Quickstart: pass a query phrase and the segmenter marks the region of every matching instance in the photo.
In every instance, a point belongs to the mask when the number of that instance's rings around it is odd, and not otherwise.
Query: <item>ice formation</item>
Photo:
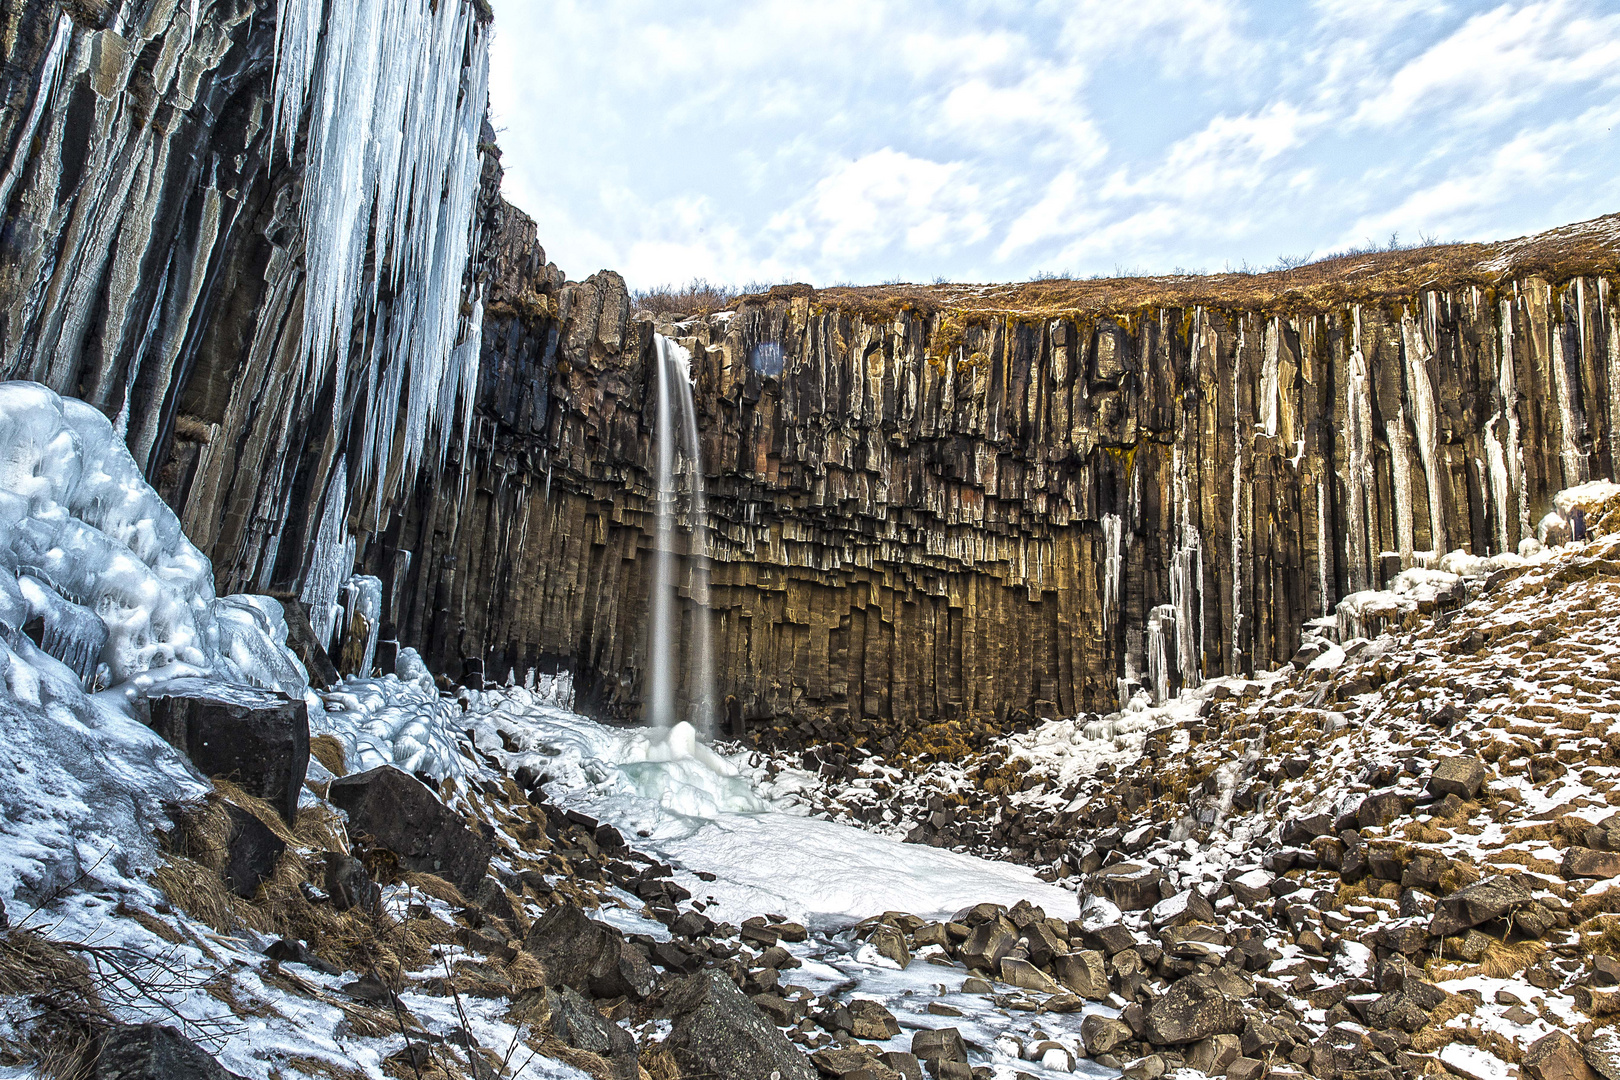
[[[209,562],[184,536],[177,518],[145,481],[132,456],[102,412],[33,383],[0,383],[0,678],[0,738],[6,761],[0,768],[0,899],[49,893],[96,867],[95,879],[125,880],[154,855],[151,836],[160,802],[192,796],[205,789],[183,758],[136,718],[134,700],[167,680],[199,676],[306,697],[308,677],[285,645],[286,628],[279,602],[258,596],[216,597]]]
[[[346,765],[353,773],[389,764],[410,773],[425,775],[436,781],[466,774],[466,761],[456,749],[463,707],[457,699],[441,697],[432,678],[414,650],[401,649],[396,674],[375,679],[351,678],[320,695],[325,708],[310,713],[311,734],[331,734],[344,745]]]
[[[302,214],[307,270],[302,347],[319,383],[334,363],[342,401],[345,359],[357,318],[372,344],[364,435],[353,471],[359,483],[374,482],[392,457],[398,417],[404,416],[402,476],[413,474],[431,431],[446,429],[459,395],[463,436],[470,419],[481,325],[481,309],[461,316],[464,272],[471,252],[480,169],[479,135],[487,104],[488,36],[472,4],[429,0],[357,0],[327,9],[321,0],[278,0],[274,124],[289,155],[307,114],[307,147]]]
[[[508,774],[525,764],[549,777],[545,790],[550,798],[638,836],[637,847],[679,866],[705,870],[720,880],[700,879],[685,869],[676,878],[698,895],[712,898],[710,917],[739,920],[759,911],[777,911],[810,925],[843,925],[890,909],[944,917],[966,905],[986,900],[1010,904],[1024,897],[1063,918],[1076,913],[1075,895],[1039,881],[1028,868],[915,845],[839,824],[784,811],[761,798],[738,763],[703,746],[690,725],[678,724],[666,734],[644,729],[612,729],[540,701],[522,687],[469,695],[464,723],[474,731],[480,750],[501,762]]]
[[[9,578],[0,610],[16,612],[19,595],[27,607],[26,621],[41,620],[43,647],[81,676],[117,688],[144,674],[143,685],[160,678],[202,674],[301,695],[308,678],[285,645],[285,622],[244,615],[245,605],[263,615],[267,608],[251,597],[215,598],[210,562],[184,537],[178,518],[151,488],[104,414],[83,402],[63,398],[37,383],[0,383],[0,577]],[[13,642],[23,626],[9,626],[6,633]],[[101,622],[104,636],[89,623],[92,616]]]

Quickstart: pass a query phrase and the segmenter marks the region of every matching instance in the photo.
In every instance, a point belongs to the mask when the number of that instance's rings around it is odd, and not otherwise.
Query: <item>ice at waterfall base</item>
[[[527,765],[547,778],[546,791],[555,802],[616,826],[637,847],[674,865],[678,882],[711,905],[710,916],[734,921],[768,911],[815,926],[834,927],[893,909],[936,918],[984,901],[1012,904],[1025,897],[1059,918],[1078,915],[1076,895],[1042,882],[1027,868],[901,842],[770,803],[757,792],[742,761],[713,751],[683,722],[667,733],[605,727],[568,710],[557,693],[512,687],[470,696],[464,725],[473,729],[479,750],[499,761],[507,774]]]

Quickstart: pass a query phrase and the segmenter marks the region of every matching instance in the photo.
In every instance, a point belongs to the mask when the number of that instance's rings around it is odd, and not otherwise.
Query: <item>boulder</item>
[[[1560,869],[1563,877],[1567,879],[1587,878],[1604,879],[1620,876],[1620,852],[1601,851],[1583,847],[1572,847],[1567,850]]]
[[[473,891],[487,871],[492,847],[486,839],[468,828],[462,819],[442,804],[432,791],[413,777],[391,766],[382,766],[366,772],[333,780],[327,798],[347,813],[350,836],[394,852],[404,866],[413,871],[435,874],[448,880],[464,891]]]
[[[961,959],[969,968],[990,971],[997,971],[1002,958],[1009,954],[1018,943],[1018,934],[1013,928],[998,919],[977,925],[961,948]]]
[[[1597,1080],[1596,1074],[1589,1065],[1578,1044],[1564,1031],[1553,1031],[1532,1043],[1525,1051],[1521,1065],[1521,1075],[1528,1080]]]
[[[617,929],[590,919],[576,905],[560,904],[549,910],[530,927],[522,948],[537,959],[546,971],[548,985],[563,985],[604,998],[623,996],[640,999],[651,994],[657,980],[648,959],[636,946],[625,942]]]
[[[1239,1057],[1228,1065],[1225,1075],[1228,1080],[1260,1080],[1266,1074],[1266,1066],[1263,1061],[1248,1057]]]
[[[852,1022],[851,1032],[856,1038],[883,1041],[900,1034],[900,1026],[895,1016],[879,1002],[871,999],[859,999],[850,1002],[848,1006]]]
[[[595,1006],[570,987],[565,986],[557,990],[546,989],[552,1035],[568,1045],[608,1059],[613,1069],[615,1080],[636,1080],[640,1075],[637,1043],[624,1028],[607,1020]]]
[[[1121,1020],[1094,1013],[1085,1016],[1081,1023],[1081,1038],[1087,1052],[1092,1057],[1113,1052],[1116,1048],[1132,1039],[1133,1033],[1130,1027]]]
[[[1359,804],[1356,814],[1356,823],[1359,830],[1385,826],[1400,817],[1405,811],[1405,805],[1403,797],[1397,793],[1385,791],[1369,795]]]
[[[943,1063],[967,1063],[967,1048],[958,1028],[951,1027],[915,1031],[912,1037],[911,1053],[919,1059],[932,1065]],[[930,1072],[939,1071],[931,1067]]]
[[[899,1080],[900,1074],[881,1061],[875,1050],[858,1044],[847,1048],[829,1047],[817,1051],[810,1057],[820,1075],[835,1080]]]
[[[357,908],[364,910],[377,910],[381,902],[380,888],[372,879],[360,860],[342,852],[326,852],[325,857],[325,888],[335,909],[341,911]]]
[[[1163,873],[1154,868],[1132,863],[1122,863],[1100,870],[1092,879],[1093,891],[1100,892],[1123,911],[1149,910],[1162,899]]]
[[[185,678],[163,683],[147,700],[150,727],[187,757],[204,776],[226,779],[249,794],[269,802],[289,824],[296,818],[297,806],[309,763],[309,730],[306,703],[277,692],[252,687],[228,685],[202,679]]]
[[[1103,954],[1093,950],[1084,950],[1059,956],[1053,959],[1053,970],[1059,981],[1075,993],[1089,1000],[1100,1001],[1108,996],[1109,986]]]
[[[902,969],[906,969],[911,961],[911,956],[902,933],[893,927],[882,926],[872,935],[871,943],[881,955],[890,960]]]
[[[231,1080],[240,1078],[226,1070],[194,1043],[174,1029],[156,1024],[115,1026],[102,1037],[100,1047],[90,1073],[90,1080]]]
[[[257,817],[234,805],[226,804],[225,808],[231,822],[227,843],[227,859],[224,871],[226,884],[235,895],[245,899],[253,899],[261,882],[272,874],[287,845]]]
[[[1584,1056],[1589,1066],[1604,1080],[1620,1080],[1620,1035],[1612,1031],[1605,1031],[1594,1036],[1584,1047]]]
[[[1445,1000],[1447,994],[1435,985],[1414,977],[1407,977],[1400,986],[1381,995],[1366,1005],[1365,1016],[1368,1026],[1380,1030],[1398,1029],[1409,1033],[1416,1032],[1427,1023],[1430,1012]]]
[[[1216,1034],[1195,1043],[1186,1053],[1186,1064],[1210,1076],[1222,1075],[1240,1055],[1240,1040],[1236,1034]]]
[[[923,1072],[918,1058],[909,1052],[899,1051],[884,1051],[879,1053],[879,1059],[886,1065],[893,1070],[904,1080],[923,1080]]]
[[[1240,1002],[1227,994],[1219,981],[1209,975],[1193,975],[1180,979],[1155,1001],[1146,1016],[1145,1033],[1148,1041],[1157,1046],[1173,1045],[1196,1042],[1217,1034],[1235,1034],[1243,1030],[1244,1018]]]
[[[757,1006],[723,973],[711,970],[690,975],[664,994],[664,1013],[672,1022],[671,1032],[662,1045],[673,1057],[682,1077],[747,1077],[762,1080],[816,1080],[816,1070]]]
[[[1283,845],[1290,847],[1308,846],[1311,840],[1333,833],[1334,817],[1328,814],[1316,814],[1286,820],[1282,825],[1280,831],[1280,840]]]
[[[1518,906],[1531,904],[1533,898],[1529,889],[1516,879],[1504,876],[1495,876],[1465,887],[1438,902],[1429,930],[1435,936],[1448,937],[1506,914]]]
[[[1478,794],[1486,775],[1485,764],[1474,756],[1458,756],[1443,759],[1437,763],[1428,781],[1428,790],[1438,796],[1453,794],[1464,800],[1471,800]]]
[[[1020,988],[1048,994],[1062,993],[1062,987],[1048,975],[1026,959],[1009,956],[1000,960],[1000,975],[1003,982]]]

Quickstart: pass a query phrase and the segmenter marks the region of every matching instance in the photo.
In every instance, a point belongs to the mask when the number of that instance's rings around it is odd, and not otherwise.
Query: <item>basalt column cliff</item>
[[[343,635],[339,590],[356,570],[380,578],[380,619],[446,675],[570,668],[588,710],[626,720],[643,715],[655,526],[656,333],[690,350],[709,514],[707,603],[682,581],[687,641],[706,618],[726,721],[781,724],[808,738],[949,718],[1014,719],[1105,708],[1142,686],[1160,697],[1209,675],[1272,665],[1291,656],[1304,621],[1332,617],[1341,598],[1459,548],[1479,555],[1517,549],[1563,486],[1616,474],[1620,371],[1614,291],[1620,223],[1610,217],[1519,241],[1348,256],[1285,273],[990,286],[774,289],[727,312],[656,324],[610,271],[573,283],[547,262],[528,219],[499,200],[500,159],[485,121],[489,11],[483,0],[201,0],[10,0],[0,6],[0,377],[36,380],[102,408],[215,568],[220,589],[269,591],[306,605],[315,641]]]
[[[652,519],[654,331],[668,333],[692,351],[712,528],[713,585],[706,616],[686,596],[685,618],[711,618],[720,687],[734,719],[797,720],[806,735],[963,716],[1058,715],[1105,707],[1139,683],[1161,694],[1205,676],[1275,665],[1293,654],[1304,621],[1333,615],[1339,599],[1459,548],[1479,555],[1518,549],[1561,487],[1616,474],[1620,357],[1613,286],[1620,225],[1613,217],[1503,245],[1461,245],[1351,257],[1287,273],[973,288],[775,289],[721,314],[663,326],[632,310],[622,281],[610,272],[565,285],[517,215],[508,215],[487,306],[477,419],[460,461],[466,484],[421,484],[405,515],[369,550],[402,631],[445,670],[476,657],[493,678],[557,663],[575,669],[587,705],[608,715],[635,716],[643,684]]]

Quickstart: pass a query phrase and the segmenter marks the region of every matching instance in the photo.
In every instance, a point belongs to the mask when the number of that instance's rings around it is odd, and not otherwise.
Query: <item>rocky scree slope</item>
[[[852,747],[845,765],[810,756],[817,780],[782,760],[762,770],[826,815],[861,821],[923,841],[1039,865],[1091,895],[1080,941],[1098,949],[1121,1024],[1089,1049],[1143,1078],[1183,1063],[1237,1077],[1301,1073],[1324,1077],[1448,1072],[1465,1077],[1615,1075],[1620,1041],[1609,1029],[1620,1010],[1620,789],[1620,741],[1613,730],[1620,703],[1620,541],[1612,536],[1478,579],[1467,602],[1459,590],[1377,639],[1310,640],[1289,665],[1255,680],[1221,679],[1170,708],[1141,710],[1129,737],[1100,757],[1067,721],[999,741],[987,752],[882,759]],[[1165,1026],[1178,1009],[1200,1018],[1194,1027]]]

